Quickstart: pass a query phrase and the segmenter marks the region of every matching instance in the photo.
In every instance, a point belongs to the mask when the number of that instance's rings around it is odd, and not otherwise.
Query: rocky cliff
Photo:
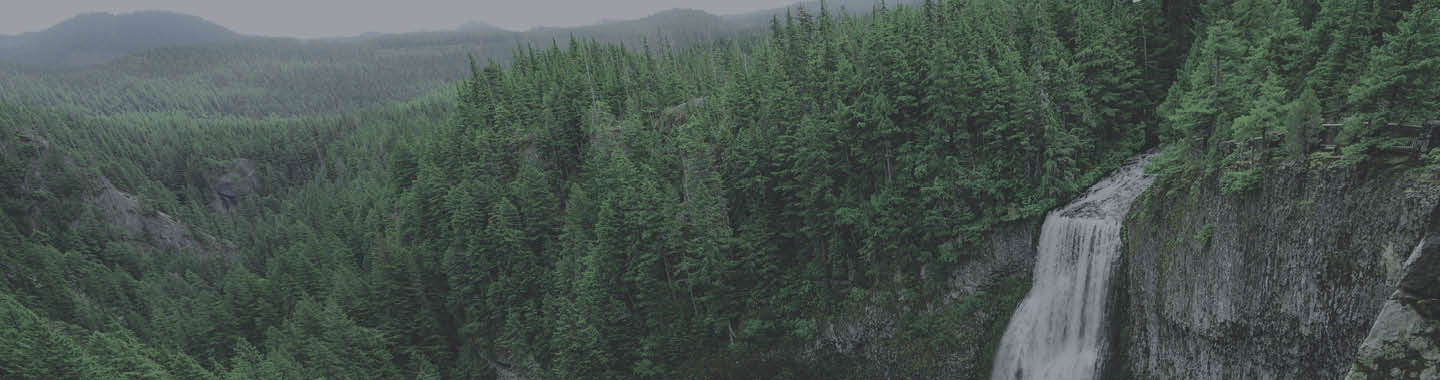
[[[1387,300],[1358,353],[1347,380],[1401,379],[1440,379],[1440,233],[1435,232],[1436,224],[1432,223],[1425,239],[1411,254],[1405,265],[1404,273],[1397,290]]]
[[[1377,326],[1377,317],[1407,273],[1419,270],[1406,264],[1420,240],[1437,226],[1436,205],[1440,198],[1440,181],[1427,169],[1397,167],[1335,166],[1313,162],[1282,165],[1262,171],[1260,181],[1244,192],[1225,194],[1211,175],[1198,179],[1173,178],[1157,182],[1134,206],[1126,221],[1124,306],[1125,327],[1119,331],[1118,378],[1144,379],[1344,379],[1373,328],[1383,332],[1425,325],[1420,316],[1396,322],[1405,326]],[[1433,360],[1433,333],[1429,353],[1413,350],[1395,354],[1414,362]],[[1377,342],[1369,351],[1382,351]]]
[[[1134,203],[1124,221],[1124,246],[1106,318],[1113,348],[1103,366],[1106,379],[1440,379],[1440,242],[1440,229],[1440,170],[1413,165],[1349,166],[1313,161],[1280,165],[1261,171],[1258,182],[1239,192],[1224,192],[1215,175],[1172,176],[1157,182]],[[997,336],[992,327],[1003,327],[1011,315],[965,306],[974,299],[997,299],[1010,282],[1021,297],[1028,290],[1034,265],[1038,222],[1018,223],[990,234],[986,251],[958,268],[946,286],[951,296],[921,305],[883,298],[841,320],[822,322],[815,339],[799,355],[801,361],[827,368],[850,368],[842,375],[852,378],[987,378]],[[931,347],[906,333],[916,321],[928,321],[923,330],[955,344]]]

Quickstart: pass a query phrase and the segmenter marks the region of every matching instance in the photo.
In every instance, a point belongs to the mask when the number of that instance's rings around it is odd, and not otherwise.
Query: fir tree
[[[1414,7],[1398,24],[1396,34],[1386,36],[1386,44],[1374,50],[1370,58],[1367,71],[1349,91],[1349,102],[1356,111],[1375,114],[1370,118],[1386,122],[1415,122],[1434,119],[1440,114],[1440,36],[1440,5],[1432,0],[1422,0],[1415,3]]]

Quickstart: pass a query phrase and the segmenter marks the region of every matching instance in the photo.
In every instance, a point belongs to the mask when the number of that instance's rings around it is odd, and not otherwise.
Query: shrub
[[[1260,172],[1259,168],[1250,168],[1250,169],[1235,171],[1226,171],[1221,175],[1220,180],[1221,189],[1222,193],[1228,195],[1242,193],[1250,190],[1260,179]]]

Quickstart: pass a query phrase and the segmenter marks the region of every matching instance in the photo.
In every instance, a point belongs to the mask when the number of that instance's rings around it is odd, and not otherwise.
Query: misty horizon
[[[245,35],[276,37],[317,38],[352,36],[370,33],[399,33],[452,30],[464,24],[478,22],[511,31],[520,31],[549,27],[574,27],[641,18],[671,9],[695,9],[718,15],[734,15],[785,7],[800,0],[739,0],[727,1],[683,0],[679,1],[643,0],[608,3],[567,0],[535,0],[522,2],[423,0],[401,3],[367,4],[347,4],[342,0],[322,0],[308,1],[256,0],[243,3],[210,1],[160,0],[134,0],[109,2],[89,0],[57,0],[18,6],[0,16],[0,35],[17,35],[44,30],[79,15],[99,13],[120,14],[150,11],[172,12],[196,16]]]

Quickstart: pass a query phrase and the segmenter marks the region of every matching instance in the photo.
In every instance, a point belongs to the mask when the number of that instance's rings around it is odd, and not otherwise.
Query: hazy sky
[[[426,0],[71,0],[0,0],[0,33],[9,35],[41,30],[79,13],[92,12],[129,12],[139,10],[167,10],[199,16],[244,34],[298,37],[315,37],[353,35],[369,31],[392,32],[451,29],[467,21],[481,21],[508,29],[521,30],[536,26],[576,26],[594,23],[602,19],[632,19],[670,8],[696,8],[719,14],[731,14],[785,6],[796,0]]]

